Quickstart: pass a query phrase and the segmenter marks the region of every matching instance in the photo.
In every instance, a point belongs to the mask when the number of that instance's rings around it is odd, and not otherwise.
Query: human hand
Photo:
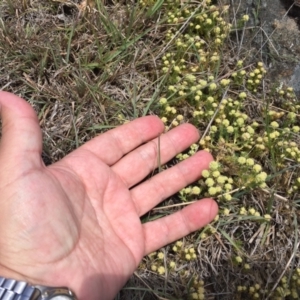
[[[42,145],[42,136],[37,117],[30,105],[20,98],[10,93],[0,92],[0,100],[2,124],[2,137],[0,145],[0,275],[37,284],[52,286],[66,286],[72,289],[80,300],[112,299],[136,269],[143,256],[196,230],[210,222],[217,213],[217,204],[211,199],[201,200],[171,215],[145,224],[141,224],[140,217],[163,200],[199,178],[202,170],[207,168],[212,159],[209,153],[201,151],[190,158],[154,176],[149,180],[141,182],[158,164],[158,151],[163,164],[198,140],[198,131],[192,125],[184,124],[164,134],[164,127],[159,118],[152,116],[140,118],[103,134],[88,142],[58,162],[46,167],[41,159]],[[160,134],[160,150],[157,139]]]

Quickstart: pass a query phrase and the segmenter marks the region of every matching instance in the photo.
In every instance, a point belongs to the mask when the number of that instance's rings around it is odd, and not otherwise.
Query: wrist
[[[7,268],[0,265],[0,300],[4,300],[19,299],[14,293],[19,294],[24,293],[25,298],[19,298],[22,300],[76,300],[83,299],[77,297],[76,291],[71,288],[64,280],[54,280],[53,283],[49,283],[48,278],[46,282],[43,278],[47,278],[47,276],[40,276],[41,279],[31,278]]]
[[[15,280],[16,279],[1,277],[0,275],[0,300],[21,300],[63,300],[61,299],[68,300],[77,300],[75,295],[69,288],[65,287],[52,287],[37,285],[32,285],[25,281]]]

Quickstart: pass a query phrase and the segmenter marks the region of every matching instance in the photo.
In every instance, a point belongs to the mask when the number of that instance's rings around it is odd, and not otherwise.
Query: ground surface
[[[284,82],[294,87],[295,91],[300,95],[300,33],[299,29],[300,11],[300,7],[293,4],[293,0],[253,0],[243,1],[233,0],[231,1],[225,1],[231,3],[239,13],[249,13],[250,19],[249,26],[261,26],[261,31],[254,30],[246,32],[245,39],[249,39],[249,46],[255,47],[257,50],[256,54],[261,55],[262,59],[267,62],[269,71],[268,75],[271,80]]]
[[[187,300],[192,298],[191,293],[196,276],[200,279],[197,289],[205,290],[205,299],[228,300],[250,299],[291,300],[290,291],[300,279],[300,272],[299,237],[299,192],[293,182],[300,176],[299,163],[295,158],[300,144],[299,134],[288,134],[295,125],[299,126],[299,109],[289,113],[299,101],[284,83],[292,84],[296,91],[300,92],[298,71],[300,44],[297,16],[298,8],[289,9],[291,2],[275,0],[220,0],[213,3],[230,4],[229,15],[220,8],[221,14],[233,26],[231,31],[223,47],[215,46],[213,28],[195,37],[193,41],[182,33],[188,31],[181,23],[176,26],[175,15],[168,24],[168,14],[179,13],[186,25],[191,17],[185,10],[190,1],[178,1],[178,11],[176,5],[152,6],[166,1],[145,1],[146,9],[141,5],[142,1],[93,1],[41,0],[21,1],[1,0],[0,8],[0,88],[18,94],[30,102],[37,111],[44,136],[44,148],[43,157],[46,164],[55,162],[97,134],[140,116],[154,113],[166,118],[171,128],[176,120],[195,124],[203,134],[198,145],[211,151],[222,167],[220,171],[232,179],[231,201],[224,201],[221,195],[216,196],[220,205],[220,218],[203,230],[185,238],[177,253],[170,244],[159,251],[165,254],[163,260],[155,256],[145,257],[140,266],[116,300],[159,299]],[[168,200],[149,214],[149,219],[163,216],[179,208],[175,205],[186,205],[181,194]],[[203,40],[202,52],[192,54],[194,47],[184,51],[165,37],[172,26],[181,44]],[[268,179],[263,189],[255,180],[256,173],[237,161],[248,158],[268,173]],[[200,25],[217,9],[206,5],[204,1],[191,1],[191,8],[203,16]],[[196,78],[206,82],[200,93],[204,98],[197,105],[185,87],[193,89]],[[160,274],[150,267],[156,264],[166,268],[171,259],[176,261],[176,270]],[[166,97],[177,110],[176,114],[166,114],[160,102],[160,97]],[[165,73],[161,72],[164,64],[179,64],[183,72],[175,75],[172,67]],[[235,126],[235,134],[231,135],[223,127],[223,134],[218,131],[223,121]],[[195,261],[185,260],[185,251],[191,249],[198,253]],[[246,82],[256,76],[255,71],[261,76],[256,89]],[[177,86],[176,76],[180,76],[179,93],[174,96],[167,88]],[[189,191],[185,196],[189,202],[198,198]],[[198,185],[206,197],[207,188],[202,180]],[[223,100],[229,98],[221,113],[217,114]],[[218,85],[218,91],[208,89],[208,83]],[[277,120],[279,128],[278,132],[269,124]],[[222,79],[229,79],[230,86],[221,86]],[[249,21],[244,23],[240,21],[244,14],[249,15]],[[196,66],[200,67],[190,76],[185,74]],[[243,123],[241,116],[245,118],[245,126],[237,127],[237,120]],[[270,135],[279,133],[279,138],[271,141]],[[91,8],[84,10],[84,3],[91,4]],[[256,135],[244,135],[248,130]],[[147,6],[158,8],[148,11]],[[264,80],[264,67],[268,72]],[[287,9],[292,17],[287,16]]]

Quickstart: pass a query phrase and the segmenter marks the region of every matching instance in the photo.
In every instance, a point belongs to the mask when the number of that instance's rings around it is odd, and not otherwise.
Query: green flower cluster
[[[249,299],[257,299],[261,299],[262,295],[261,290],[261,286],[258,284],[254,284],[254,285],[249,287],[245,286],[238,286],[237,288],[237,292],[246,295],[247,293]],[[250,295],[250,298],[249,297]]]
[[[188,102],[195,106],[202,107],[203,101],[205,103],[208,92],[213,92],[217,90],[219,86],[226,86],[230,83],[230,79],[223,79],[221,83],[215,82],[215,77],[211,74],[207,74],[206,78],[199,78],[199,73],[209,69],[213,70],[220,60],[220,48],[227,37],[232,26],[223,19],[222,15],[225,15],[228,7],[224,7],[222,11],[214,5],[211,5],[209,0],[205,0],[196,10],[183,9],[180,4],[177,6],[173,4],[171,10],[168,14],[168,23],[172,25],[167,33],[166,39],[174,45],[166,52],[162,58],[162,72],[168,75],[167,94],[162,98],[166,100],[160,100],[161,110],[161,116],[171,122],[175,113],[173,106],[179,107],[181,103]],[[209,117],[215,108],[215,104],[211,105],[208,103],[207,108]],[[182,26],[188,22],[188,27],[183,31]],[[208,48],[208,39],[210,43]],[[198,115],[194,111],[193,114]]]
[[[296,268],[292,273],[290,280],[286,275],[282,277],[279,284],[273,293],[271,299],[277,300],[288,299],[299,299],[300,277],[300,268]],[[263,295],[270,295],[270,291],[268,289],[263,289],[260,284],[256,283],[250,286],[242,285],[237,286],[237,292],[242,298],[247,299],[262,299]]]
[[[290,299],[299,299],[300,295],[300,268],[296,268],[292,273],[290,280],[287,276],[283,276],[280,282],[280,283],[276,289],[274,295],[274,300],[278,300],[284,298],[282,297],[286,297]]]
[[[155,272],[160,275],[164,275],[167,271],[170,272],[177,272],[176,266],[180,266],[184,263],[191,262],[197,259],[196,251],[194,247],[190,245],[186,245],[186,247],[182,241],[178,241],[173,244],[170,252],[166,255],[165,253],[160,251],[158,252],[154,252],[148,255],[150,266],[151,271]],[[180,274],[184,276],[186,272],[183,270]]]
[[[262,81],[267,71],[266,70],[263,63],[262,62],[258,62],[256,67],[254,69],[248,68],[247,67],[247,72],[243,64],[245,63],[241,60],[238,60],[236,68],[237,70],[233,72],[231,76],[233,83],[237,84],[238,85],[245,85],[249,91],[251,91],[255,93],[258,91],[257,88],[260,87]],[[246,99],[246,94],[245,97]]]
[[[220,171],[221,167],[219,163],[214,161],[210,163],[209,168],[208,170],[204,170],[202,173],[202,177],[204,177],[199,181],[200,187],[201,185],[205,191],[206,189],[207,196],[221,196],[218,198],[225,200],[225,201],[229,201],[232,199],[231,192],[233,189],[233,179],[229,177],[223,175],[222,176]]]
[[[189,299],[193,300],[196,299],[201,300],[205,299],[205,293],[204,282],[205,281],[194,278],[192,284],[191,282],[191,286],[189,294]]]
[[[231,30],[231,26],[226,20],[228,7],[216,7],[208,0],[204,0],[198,5],[191,1],[166,1],[166,9],[167,27],[160,64],[160,68],[164,83],[158,104],[160,116],[167,130],[185,122],[190,122],[200,129],[203,134],[199,142],[194,144],[186,152],[176,155],[179,161],[187,159],[198,151],[203,150],[211,152],[216,160],[202,174],[202,178],[190,186],[181,190],[179,194],[182,201],[192,201],[205,197],[212,197],[219,200],[220,214],[215,218],[214,223],[207,226],[199,233],[199,240],[210,245],[216,238],[220,241],[227,241],[230,245],[243,247],[242,241],[236,241],[234,234],[238,234],[239,229],[231,235],[226,232],[233,225],[240,229],[245,224],[252,228],[262,225],[265,231],[276,217],[290,212],[278,200],[287,197],[286,201],[297,198],[300,190],[300,169],[298,165],[300,161],[300,104],[292,88],[283,84],[266,89],[262,84],[266,71],[263,62],[251,63],[241,59],[230,59],[228,65],[224,60],[222,49],[226,46],[225,41]],[[174,266],[193,260],[193,255],[188,248],[174,244],[172,254]],[[238,286],[238,293],[243,298],[262,299],[263,291],[258,283],[251,286]],[[237,268],[244,272],[251,269],[252,264],[246,262],[244,257],[238,255],[232,260]],[[292,279],[293,285],[289,285],[290,294],[285,294],[287,289],[284,285],[275,293],[294,298],[297,280]],[[196,287],[190,295],[191,299],[204,299],[204,294],[198,293]],[[237,23],[237,28],[244,27],[249,18],[246,14]],[[167,263],[156,267],[171,268]],[[287,202],[287,208],[294,204]]]

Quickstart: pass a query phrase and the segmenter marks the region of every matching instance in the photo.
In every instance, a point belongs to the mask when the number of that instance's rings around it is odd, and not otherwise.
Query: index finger
[[[148,141],[160,135],[164,130],[164,126],[161,120],[156,116],[146,116],[134,120],[129,123],[123,125],[98,136],[86,143],[78,149],[88,151],[92,153],[109,165],[113,165],[126,154]]]

